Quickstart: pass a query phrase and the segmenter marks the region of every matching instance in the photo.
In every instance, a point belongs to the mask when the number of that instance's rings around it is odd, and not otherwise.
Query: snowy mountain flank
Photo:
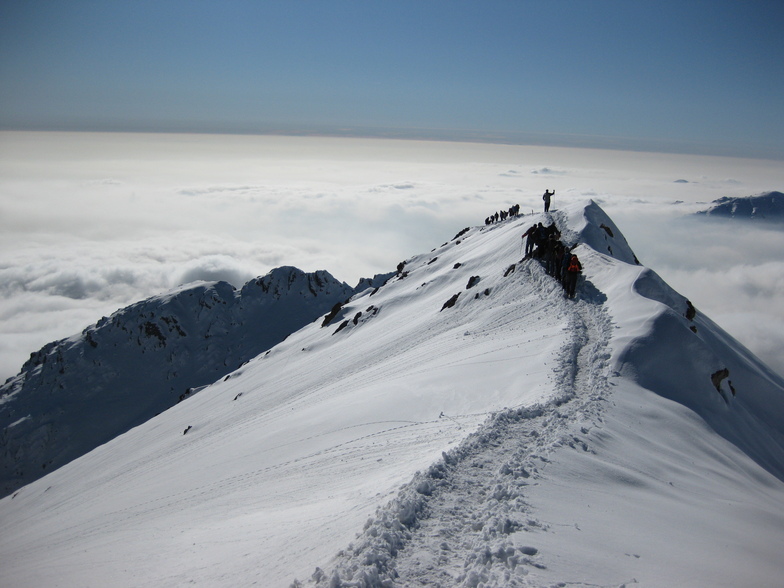
[[[723,197],[712,202],[713,206],[706,210],[697,212],[698,215],[705,215],[710,217],[764,220],[780,222],[784,219],[784,194],[777,191],[772,191],[754,196],[742,197]]]
[[[2,454],[0,458],[0,496],[7,494],[146,421],[222,377],[362,289],[373,286],[374,280],[363,280],[355,290],[324,271],[307,274],[293,267],[281,267],[244,285],[239,291],[226,282],[194,283],[122,309],[72,337],[51,343],[31,355],[17,376],[0,386],[0,411],[3,421]],[[389,276],[377,276],[378,282]]]
[[[784,573],[784,381],[637,260],[617,226],[594,202],[582,202],[550,213],[517,217],[492,225],[468,228],[431,252],[409,258],[382,287],[367,288],[249,360],[238,355],[241,328],[224,340],[227,367],[240,366],[172,407],[0,500],[0,585],[5,586],[403,586],[779,586]],[[533,222],[556,223],[566,245],[574,245],[584,268],[576,300],[570,300],[536,260],[522,260],[520,237]],[[203,283],[192,296],[213,296],[217,285]],[[23,396],[22,382],[5,399]]]

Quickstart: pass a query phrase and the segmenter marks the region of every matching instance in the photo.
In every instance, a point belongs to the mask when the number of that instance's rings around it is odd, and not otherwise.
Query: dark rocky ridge
[[[696,214],[713,217],[746,219],[762,219],[779,222],[784,222],[784,193],[773,191],[755,196],[743,197],[724,197],[714,201],[712,207]]]
[[[361,280],[355,289],[322,270],[308,274],[294,267],[280,267],[245,284],[239,291],[225,281],[193,283],[129,306],[103,318],[79,334],[50,343],[32,354],[19,373],[0,386],[0,423],[2,427],[0,463],[0,498],[155,416],[240,367],[244,363],[285,339],[288,335],[325,314],[334,305],[367,288],[380,286],[389,276],[383,275]]]

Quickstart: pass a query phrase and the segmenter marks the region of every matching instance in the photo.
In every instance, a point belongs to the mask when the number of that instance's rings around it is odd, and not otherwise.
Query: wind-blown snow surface
[[[428,254],[416,256],[384,287],[359,294],[326,327],[318,320],[196,396],[0,501],[0,583],[4,586],[176,586],[184,584],[286,586],[293,582],[324,585],[550,586],[554,585],[775,586],[784,573],[779,551],[784,539],[784,382],[699,312],[692,319],[690,304],[635,260],[617,226],[592,202],[553,213],[567,243],[577,243],[585,274],[578,300],[568,300],[535,261],[520,262],[521,233],[541,214],[471,229]]]

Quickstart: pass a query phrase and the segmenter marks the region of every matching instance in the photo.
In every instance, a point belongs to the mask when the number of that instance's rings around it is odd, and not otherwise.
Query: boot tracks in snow
[[[529,515],[531,511],[525,497],[526,487],[540,483],[542,472],[562,448],[591,452],[586,434],[600,422],[603,406],[609,395],[610,356],[608,346],[612,323],[603,305],[584,300],[573,301],[558,300],[568,317],[571,335],[560,351],[553,373],[556,395],[545,404],[498,412],[454,449],[447,452],[425,472],[418,472],[391,502],[377,510],[355,542],[339,553],[329,574],[318,568],[307,585],[326,586],[386,587],[423,585],[434,586],[525,586],[529,567],[543,567],[536,546],[520,544],[510,536],[515,532],[543,530],[547,526]],[[541,268],[530,267],[529,271],[536,274]]]

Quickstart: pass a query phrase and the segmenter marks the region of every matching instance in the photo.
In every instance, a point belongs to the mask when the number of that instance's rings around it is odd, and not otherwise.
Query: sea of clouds
[[[486,216],[519,202],[522,214],[541,210],[544,189],[556,189],[552,206],[592,197],[613,217],[639,258],[776,370],[784,374],[784,262],[776,254],[784,249],[783,225],[716,221],[692,215],[722,196],[745,196],[784,188],[784,168],[776,161],[563,148],[393,140],[308,137],[4,132],[0,134],[0,378],[14,375],[31,352],[48,342],[69,336],[126,305],[194,280],[225,280],[237,286],[282,264],[310,271],[324,269],[353,286],[361,278],[393,270],[399,261],[442,244],[466,226],[482,224]]]

